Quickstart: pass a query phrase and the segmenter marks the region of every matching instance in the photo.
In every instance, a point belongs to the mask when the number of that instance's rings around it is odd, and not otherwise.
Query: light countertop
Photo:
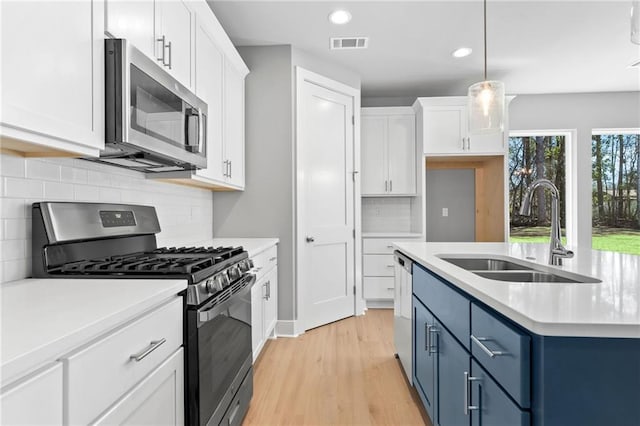
[[[548,266],[548,244],[468,243],[397,242],[396,248],[427,268],[467,293],[483,302],[530,331],[539,335],[562,336],[640,338],[640,256],[593,250],[578,250],[573,259],[563,259],[564,266]],[[444,254],[454,255],[473,254],[489,254],[504,255],[573,273],[599,278],[602,283],[539,283],[505,282],[486,279],[436,257]]]
[[[252,257],[273,246],[279,243],[279,238],[228,238],[216,238],[203,241],[198,245],[211,246],[215,247],[222,246],[242,246],[248,253],[249,257]]]
[[[0,366],[3,385],[51,361],[132,318],[174,296],[187,287],[187,280],[91,279],[27,279],[0,284],[1,324]]]

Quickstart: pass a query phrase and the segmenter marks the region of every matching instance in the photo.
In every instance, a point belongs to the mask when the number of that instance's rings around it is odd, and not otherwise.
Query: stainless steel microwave
[[[207,104],[176,80],[154,61],[123,39],[105,39],[105,148],[101,153],[100,157],[92,160],[147,172],[161,172],[196,169],[206,167],[207,113]]]

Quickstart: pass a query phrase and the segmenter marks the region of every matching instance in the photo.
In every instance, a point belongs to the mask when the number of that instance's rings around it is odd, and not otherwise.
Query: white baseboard
[[[367,308],[370,309],[393,309],[394,305],[394,304],[393,300],[369,300],[365,303],[367,303]]]
[[[278,320],[275,328],[275,332],[278,337],[298,337],[301,333],[296,332],[296,321],[292,320]]]

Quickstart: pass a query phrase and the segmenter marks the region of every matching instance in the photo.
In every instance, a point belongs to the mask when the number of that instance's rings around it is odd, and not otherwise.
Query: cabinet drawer
[[[476,360],[482,365],[523,408],[528,408],[530,404],[530,336],[522,333],[513,327],[505,323],[472,302],[471,309],[471,351]]]
[[[363,276],[392,277],[394,276],[394,259],[393,255],[363,255]]]
[[[469,351],[470,319],[470,301],[466,298],[454,290],[440,278],[422,268],[418,264],[414,263],[413,268],[413,292],[421,301],[449,330],[462,344]]]
[[[370,238],[363,238],[363,254],[392,254],[394,250],[393,247],[392,242],[397,240],[392,239]]]
[[[366,299],[388,299],[392,300],[394,297],[394,277],[363,277],[363,297]]]
[[[469,405],[479,407],[475,410],[471,410],[471,426],[492,425],[517,426],[526,426],[530,425],[530,414],[519,407],[502,391],[496,383],[474,359],[471,363],[471,375],[474,379],[467,383],[471,388]]]
[[[66,387],[65,410],[68,414],[69,424],[86,424],[93,420],[121,396],[153,370],[182,344],[182,327],[183,311],[182,298],[178,297],[165,305],[149,313],[89,346],[63,359],[66,375]],[[138,360],[134,359],[133,355],[138,355]],[[164,343],[158,343],[164,339]],[[152,351],[146,352],[155,347]]]
[[[259,280],[273,267],[277,265],[277,244],[268,249],[256,255],[251,258],[254,264],[254,271],[256,275],[257,280]]]
[[[393,254],[394,250],[393,246],[393,242],[417,242],[422,241],[418,238],[363,238],[363,254]]]

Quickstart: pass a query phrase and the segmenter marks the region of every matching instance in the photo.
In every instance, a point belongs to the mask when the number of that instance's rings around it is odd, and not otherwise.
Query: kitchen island
[[[561,267],[547,266],[548,244],[465,243],[396,243],[395,248],[413,260],[413,337],[414,361],[413,382],[434,424],[493,424],[548,425],[587,424],[640,425],[640,412],[637,406],[640,396],[640,257],[592,250],[579,251]],[[510,257],[522,263],[533,262],[546,271],[562,274],[580,274],[595,278],[601,282],[585,283],[510,282],[488,279],[441,259],[442,257]]]

